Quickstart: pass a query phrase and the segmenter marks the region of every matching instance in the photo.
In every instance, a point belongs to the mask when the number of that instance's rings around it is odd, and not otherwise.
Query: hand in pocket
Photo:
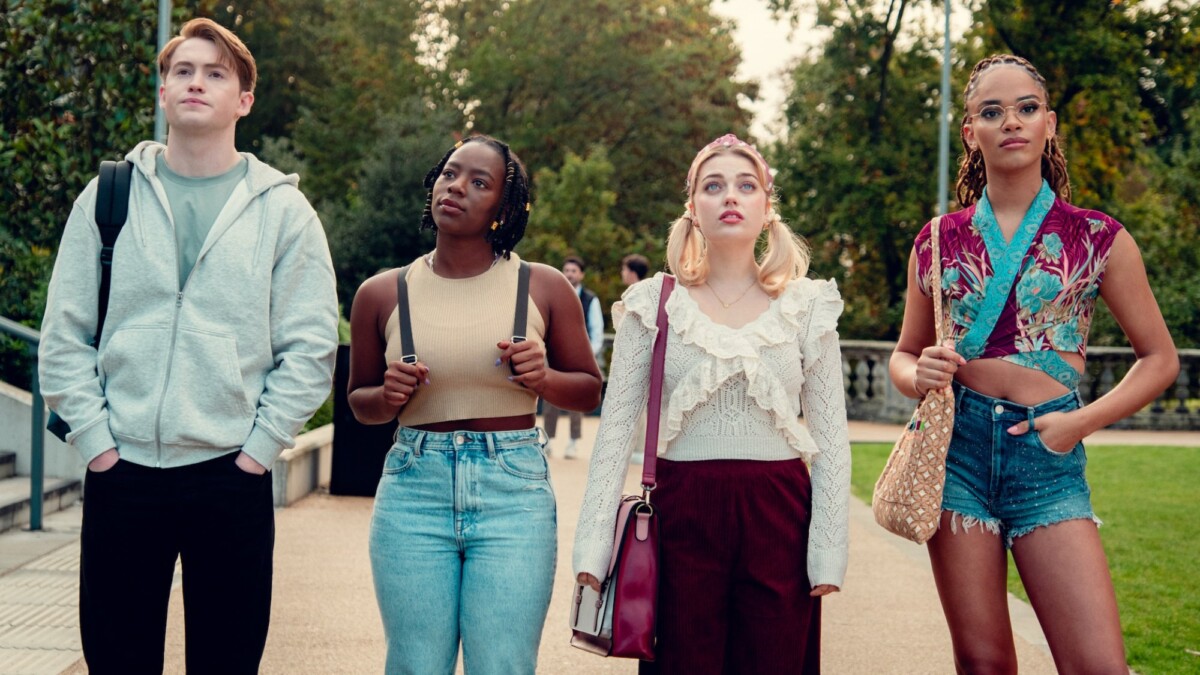
[[[101,473],[110,470],[121,459],[115,447],[107,450],[93,459],[88,465],[88,470],[97,473]]]
[[[239,451],[235,461],[237,467],[248,474],[259,475],[266,473],[267,469],[244,452]]]

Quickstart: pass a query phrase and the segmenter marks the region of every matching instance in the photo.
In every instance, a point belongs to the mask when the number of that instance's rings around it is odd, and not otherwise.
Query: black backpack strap
[[[406,277],[410,264],[399,269],[397,277],[397,297],[398,321],[400,333],[402,354],[402,362],[409,364],[415,364],[418,360],[414,347]]]
[[[529,290],[531,269],[528,263],[521,261],[519,267],[517,293],[512,337],[511,342],[514,344],[523,342],[528,338],[525,334],[527,328],[528,306]]]
[[[408,296],[406,275],[410,266],[405,266],[397,272],[397,299],[398,321],[400,331],[402,358],[403,363],[415,364],[418,359],[414,346]],[[514,317],[512,344],[523,342],[528,338],[524,334],[526,330],[528,313],[528,301],[530,278],[530,266],[523,260],[519,266],[517,296]]]
[[[98,311],[96,332],[91,345],[98,348],[106,317],[111,283],[111,268],[115,243],[127,218],[133,163],[126,161],[105,161],[101,162],[94,218],[99,229],[102,247],[99,256],[101,267],[101,275],[98,299]],[[70,425],[52,410],[47,423],[47,429],[62,441],[66,442],[66,437],[71,431]]]
[[[98,300],[98,314],[96,334],[94,338],[94,344],[99,344],[107,312],[111,282],[111,270],[114,247],[127,218],[133,165],[126,160],[121,162],[105,161],[101,163],[95,213],[95,218],[100,234],[102,247],[100,253],[101,276]]]

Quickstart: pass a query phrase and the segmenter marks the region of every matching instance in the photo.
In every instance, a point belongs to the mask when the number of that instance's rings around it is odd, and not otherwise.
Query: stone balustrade
[[[891,385],[887,365],[895,345],[891,342],[843,340],[841,344],[848,416],[852,419],[902,423],[907,421],[916,402],[901,395]],[[1200,350],[1180,350],[1181,369],[1175,383],[1150,405],[1132,416],[1114,424],[1111,428],[1158,430],[1200,430]],[[1106,394],[1118,383],[1135,361],[1132,348],[1089,347],[1085,372],[1080,385],[1080,393],[1086,403]]]

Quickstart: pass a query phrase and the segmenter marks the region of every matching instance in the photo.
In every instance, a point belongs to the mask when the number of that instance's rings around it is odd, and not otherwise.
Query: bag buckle
[[[657,486],[651,485],[642,484],[642,495],[641,497],[642,501],[648,505],[650,504],[650,499],[651,493]]]

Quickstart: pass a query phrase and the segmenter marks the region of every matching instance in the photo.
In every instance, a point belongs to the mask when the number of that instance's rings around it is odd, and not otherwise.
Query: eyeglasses
[[[968,118],[978,118],[979,123],[991,127],[1001,126],[1006,119],[1009,110],[1015,110],[1018,119],[1022,122],[1028,123],[1037,120],[1043,110],[1049,110],[1048,104],[1035,100],[1027,100],[1012,106],[1002,106],[994,104],[982,107],[978,113],[968,115]]]

